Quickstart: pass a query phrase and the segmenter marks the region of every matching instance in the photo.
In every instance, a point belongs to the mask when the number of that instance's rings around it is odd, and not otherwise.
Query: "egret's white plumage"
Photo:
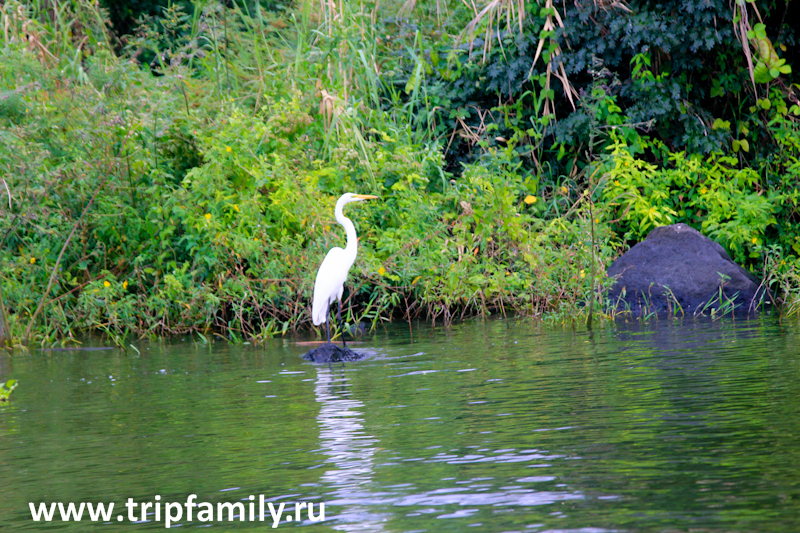
[[[357,256],[357,234],[352,221],[343,215],[343,207],[350,202],[378,198],[374,196],[346,193],[338,199],[335,210],[335,217],[338,223],[344,227],[346,232],[347,243],[345,248],[335,247],[328,252],[321,265],[317,274],[314,288],[312,310],[312,321],[315,326],[327,322],[330,305],[337,300],[341,303],[344,285],[349,271]]]

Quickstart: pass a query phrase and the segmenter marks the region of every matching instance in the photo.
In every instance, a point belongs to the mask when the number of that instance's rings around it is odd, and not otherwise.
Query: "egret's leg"
[[[341,317],[341,306],[342,308],[341,300],[339,300],[338,303],[338,313],[337,318],[339,326],[341,328],[342,334],[341,332],[342,336],[343,347],[346,349],[345,333]]]
[[[326,316],[326,321],[327,341],[329,345],[331,343],[330,334],[330,317],[328,316]]]

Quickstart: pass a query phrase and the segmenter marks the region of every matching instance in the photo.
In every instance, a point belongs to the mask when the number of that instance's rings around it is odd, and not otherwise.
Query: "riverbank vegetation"
[[[8,2],[0,6],[0,240],[0,285],[9,338],[16,343],[54,343],[87,331],[104,332],[119,344],[129,337],[197,332],[250,342],[310,326],[310,302],[315,272],[327,249],[345,240],[332,215],[337,196],[346,191],[380,195],[381,201],[348,209],[362,240],[344,301],[348,324],[419,318],[448,322],[464,315],[519,314],[570,320],[587,314],[586,301],[602,299],[609,262],[656,226],[683,221],[721,243],[736,260],[764,279],[792,313],[798,310],[800,235],[797,207],[800,172],[800,87],[792,67],[797,53],[797,8],[782,2],[668,2],[673,11],[644,2],[573,2],[494,0],[486,4],[338,2],[272,3],[200,2],[108,10],[89,0]]]

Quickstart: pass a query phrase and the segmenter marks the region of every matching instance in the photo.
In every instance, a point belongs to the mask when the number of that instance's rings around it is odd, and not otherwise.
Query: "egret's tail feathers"
[[[326,322],[327,318],[328,305],[320,305],[315,301],[312,307],[312,321],[315,326],[319,325]]]
[[[326,320],[326,309],[311,309],[311,320],[315,326],[319,326],[320,324],[324,324]]]

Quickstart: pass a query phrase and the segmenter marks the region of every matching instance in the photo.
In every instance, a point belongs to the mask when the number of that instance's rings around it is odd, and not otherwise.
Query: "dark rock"
[[[317,363],[349,362],[363,360],[366,356],[353,351],[348,348],[343,348],[331,343],[327,343],[311,350],[302,356],[303,359]]]
[[[618,311],[628,308],[635,313],[666,312],[692,314],[699,312],[710,302],[709,308],[720,308],[720,286],[722,286],[722,301],[733,299],[737,312],[753,313],[764,298],[766,291],[753,276],[733,261],[722,247],[696,230],[684,224],[675,224],[654,229],[645,240],[637,244],[615,261],[608,270],[608,276],[618,278],[609,293],[610,306]],[[729,278],[723,282],[721,274]]]

